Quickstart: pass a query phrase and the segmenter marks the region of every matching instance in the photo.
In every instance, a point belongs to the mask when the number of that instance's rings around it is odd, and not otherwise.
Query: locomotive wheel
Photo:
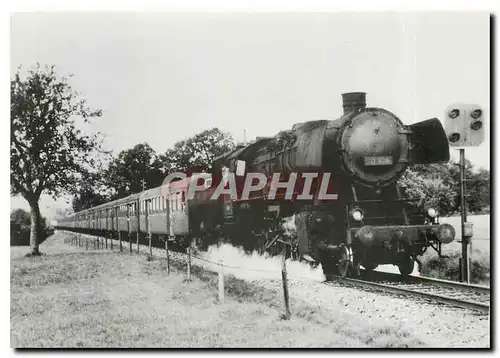
[[[404,276],[409,276],[412,272],[414,268],[414,264],[415,262],[413,258],[411,256],[407,255],[402,258],[397,265],[401,275]]]
[[[350,276],[352,269],[352,263],[351,256],[347,247],[343,246],[340,251],[339,253],[338,268],[338,272],[341,277],[343,277]]]

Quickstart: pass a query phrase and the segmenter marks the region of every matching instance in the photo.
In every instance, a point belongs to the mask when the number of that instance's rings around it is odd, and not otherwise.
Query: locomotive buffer
[[[461,281],[469,282],[470,276],[468,244],[470,244],[473,233],[472,223],[467,222],[466,198],[465,175],[465,147],[476,147],[483,143],[485,134],[484,129],[484,112],[480,106],[471,104],[454,104],[446,108],[445,117],[445,129],[450,146],[459,149],[460,155],[460,195],[462,246],[461,271]]]

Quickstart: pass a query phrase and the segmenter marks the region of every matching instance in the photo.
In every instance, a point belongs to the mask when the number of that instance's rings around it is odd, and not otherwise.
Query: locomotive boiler
[[[321,264],[325,272],[344,276],[357,271],[361,265],[369,271],[381,264],[396,264],[403,275],[412,273],[415,260],[430,246],[441,253],[441,245],[451,242],[455,235],[453,227],[447,224],[440,224],[436,209],[423,207],[423,198],[403,198],[397,182],[409,165],[445,162],[449,160],[449,146],[444,130],[439,120],[435,118],[405,126],[397,116],[386,109],[366,106],[365,92],[343,93],[343,114],[336,120],[319,120],[295,124],[291,130],[284,131],[273,137],[257,138],[254,142],[225,154],[215,160],[211,189],[215,188],[230,172],[235,175],[239,195],[252,172],[263,174],[268,180],[262,187],[252,192],[248,198],[226,196],[215,202],[196,197],[190,205],[194,237],[224,236],[249,250],[268,250],[278,243],[289,244],[297,256],[314,264]],[[279,220],[292,215],[295,217],[296,237],[292,240],[283,240]],[[269,197],[273,186],[271,178],[277,175],[282,183],[293,182],[291,195],[286,196],[287,185],[281,185],[275,196]],[[326,200],[319,194],[326,188],[330,194]],[[304,194],[305,187],[310,190]]]

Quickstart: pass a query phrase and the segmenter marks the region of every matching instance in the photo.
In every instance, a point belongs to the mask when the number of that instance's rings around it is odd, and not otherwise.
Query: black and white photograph
[[[492,349],[492,205],[493,29],[496,17],[487,11],[222,11],[198,9],[183,11],[173,9],[122,11],[17,11],[9,13],[10,125],[10,304],[10,349],[40,348],[142,348],[188,348],[475,349]]]

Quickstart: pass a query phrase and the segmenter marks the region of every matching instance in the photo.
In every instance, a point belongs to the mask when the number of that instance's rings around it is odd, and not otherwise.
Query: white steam
[[[193,258],[193,261],[197,261],[196,264],[204,266],[214,271],[219,269],[218,265],[213,263],[218,263],[221,261],[224,266],[223,269],[224,273],[229,273],[240,279],[250,280],[271,279],[281,279],[282,256],[271,256],[266,253],[262,255],[255,251],[251,254],[247,254],[241,249],[228,244],[222,244],[219,246],[210,246],[206,252],[198,252],[197,256],[202,258],[211,262],[211,263]],[[308,280],[323,281],[325,277],[320,266],[313,268],[305,262],[293,261],[290,259],[286,260],[287,277],[292,280]]]

